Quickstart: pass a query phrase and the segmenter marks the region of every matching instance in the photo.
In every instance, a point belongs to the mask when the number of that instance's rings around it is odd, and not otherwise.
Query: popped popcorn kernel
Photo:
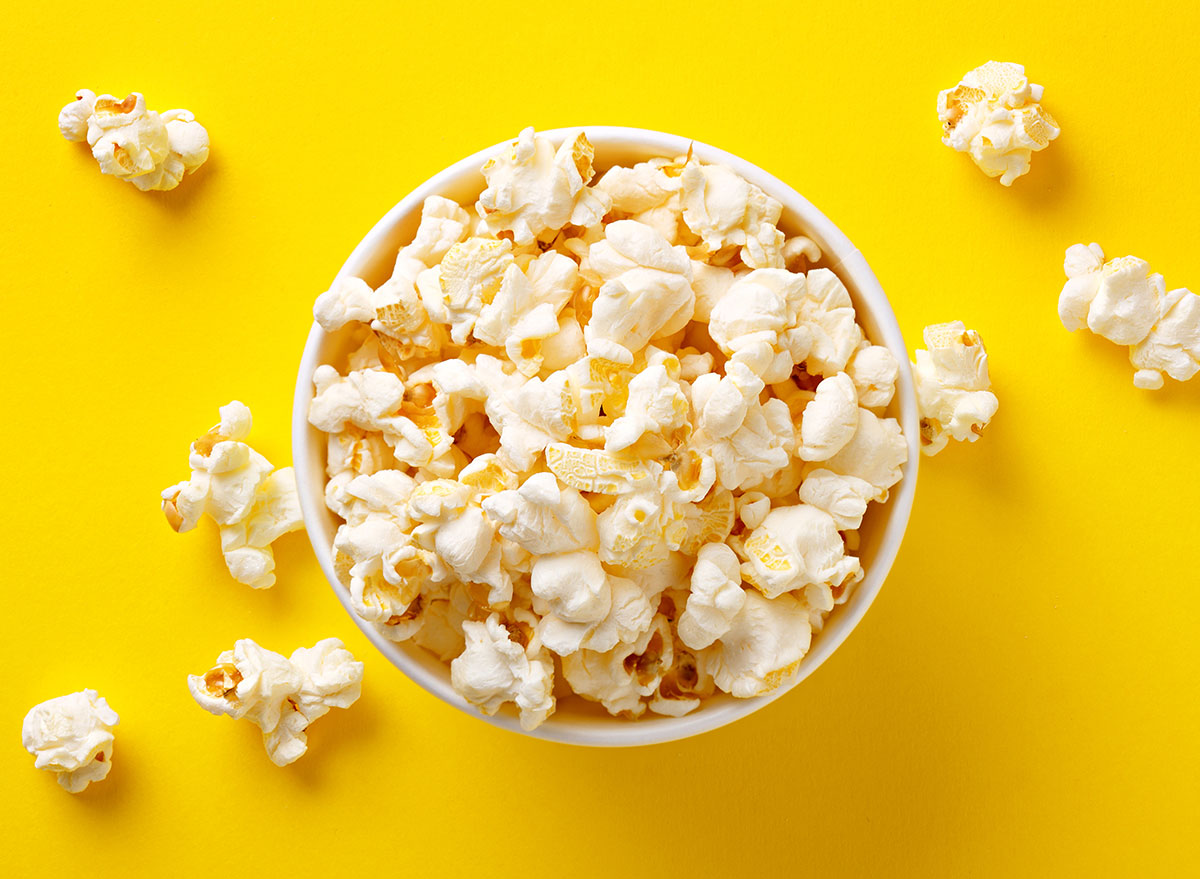
[[[1031,153],[1044,149],[1061,132],[1054,119],[1040,104],[1044,88],[1028,82],[1022,65],[991,61],[966,74],[956,87],[942,91],[938,97],[938,116],[944,127],[943,143],[960,152],[967,152],[980,169],[989,177],[999,177],[1002,185],[1010,186],[1015,179],[1029,172]]]
[[[54,773],[59,784],[70,793],[80,793],[91,783],[103,780],[111,771],[114,736],[112,730],[119,722],[119,717],[95,690],[86,689],[75,693],[54,698],[37,705],[28,712],[22,724],[22,743],[26,750],[35,756],[35,767]]]
[[[943,450],[950,440],[973,442],[977,440],[998,409],[998,400],[991,391],[986,350],[977,332],[967,329],[960,320],[945,324],[931,325],[924,330],[924,339],[928,350],[917,350],[914,366],[914,379],[921,418],[921,449],[924,454],[932,456]]]

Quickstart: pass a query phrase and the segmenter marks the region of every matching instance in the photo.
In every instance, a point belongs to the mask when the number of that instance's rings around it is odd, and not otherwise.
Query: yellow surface
[[[978,3],[790,3],[681,5],[653,14],[645,4],[375,4],[349,13],[336,4],[22,4],[9,8],[0,37],[6,95],[0,153],[4,379],[4,587],[0,838],[7,875],[311,875],[842,876],[1182,875],[1196,870],[1200,798],[1195,507],[1200,380],[1153,395],[1134,389],[1122,349],[1060,328],[1055,311],[1064,247],[1079,240],[1146,257],[1171,285],[1200,285],[1196,230],[1196,5],[1044,2],[972,10]],[[186,476],[186,446],[233,396],[253,407],[255,444],[276,463],[288,463],[291,390],[313,300],[371,224],[409,189],[453,160],[519,131],[584,123],[628,124],[687,134],[745,156],[803,191],[858,243],[890,294],[910,344],[925,324],[961,317],[985,336],[1001,411],[982,442],[925,461],[907,542],[877,603],[845,646],[796,692],[744,722],[691,741],[617,753],[552,745],[501,732],[428,697],[378,656],[335,602],[301,533],[281,541],[278,586],[256,593],[227,578],[212,527],[175,536],[158,512],[158,490]],[[310,754],[286,770],[268,763],[254,727],[207,715],[191,702],[183,680],[246,635],[283,652],[336,635],[367,663],[362,701],[313,725]],[[213,159],[175,192],[149,195],[99,173],[85,148],[60,139],[54,116],[79,86],[120,94],[138,88],[153,108],[189,107],[211,130]],[[1024,62],[1065,132],[1008,191],[939,143],[935,93],[989,58]],[[64,793],[19,746],[18,726],[34,702],[90,685],[121,713],[112,776],[77,798]]]

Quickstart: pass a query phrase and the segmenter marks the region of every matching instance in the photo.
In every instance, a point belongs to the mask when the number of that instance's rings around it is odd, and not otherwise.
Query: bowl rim
[[[324,503],[324,479],[314,485],[308,467],[319,432],[307,423],[308,405],[313,396],[312,380],[327,333],[314,321],[308,334],[297,375],[292,414],[292,447],[299,499],[306,532],[328,584],[347,613],[372,644],[412,681],[443,701],[489,724],[534,738],[561,743],[605,747],[638,746],[674,741],[717,729],[758,710],[795,688],[829,658],[854,630],[879,593],[900,548],[913,505],[919,465],[917,404],[906,344],[891,304],[866,260],[845,234],[795,189],[745,159],[697,140],[654,130],[617,126],[576,126],[537,132],[557,144],[582,130],[597,149],[648,150],[665,157],[685,154],[689,149],[703,162],[724,164],[780,201],[811,237],[817,240],[831,267],[866,305],[880,331],[873,341],[891,349],[899,364],[896,398],[908,452],[901,480],[891,489],[877,553],[851,601],[838,609],[836,633],[831,623],[814,642],[791,681],[762,696],[726,701],[680,717],[653,716],[631,721],[608,717],[566,721],[553,715],[534,731],[522,729],[515,714],[504,711],[486,716],[450,688],[448,669],[444,677],[431,672],[355,613],[334,569],[331,543],[322,539],[319,525],[329,514]],[[515,142],[510,138],[470,155],[437,172],[404,196],[367,232],[337,272],[333,281],[358,274],[372,262],[397,225],[419,209],[428,196],[441,194],[468,173],[477,174],[484,161]]]

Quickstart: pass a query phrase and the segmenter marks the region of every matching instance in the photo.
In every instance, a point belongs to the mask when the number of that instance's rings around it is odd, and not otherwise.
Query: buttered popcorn
[[[1044,148],[1059,135],[1060,129],[1053,118],[1040,104],[1044,87],[1029,83],[1022,65],[990,61],[965,75],[955,88],[942,91],[938,97],[938,116],[944,127],[943,143],[960,152],[967,152],[979,168],[989,177],[999,177],[1002,185],[1010,186],[1014,180],[1029,172],[1031,154]]]
[[[188,689],[197,703],[212,714],[247,719],[260,728],[269,758],[280,767],[295,761],[307,751],[307,728],[312,722],[328,713],[331,708],[347,708],[359,698],[364,665],[355,659],[337,638],[321,640],[311,648],[299,648],[288,658],[261,647],[250,639],[237,640],[233,650],[220,654],[214,667],[203,674],[188,676]]]
[[[1149,263],[1130,255],[1106,261],[1100,245],[1072,245],[1066,252],[1064,269],[1068,279],[1060,295],[1059,315],[1065,327],[1072,331],[1085,327],[1117,344],[1129,346],[1130,361],[1136,370],[1133,381],[1136,387],[1153,390],[1163,388],[1165,375],[1182,382],[1191,379],[1200,369],[1200,297],[1184,287],[1167,292],[1162,274],[1151,273]]]
[[[225,565],[235,580],[256,589],[269,588],[275,581],[272,543],[284,534],[302,528],[303,524],[292,467],[274,469],[270,462],[244,442],[252,426],[251,412],[243,403],[234,401],[220,408],[220,422],[190,446],[189,463],[192,471],[189,479],[164,490],[161,495],[162,510],[172,528],[179,533],[194,529],[205,514],[218,525]]]
[[[136,92],[121,100],[109,95],[96,96],[91,90],[81,89],[73,102],[66,105],[59,114],[59,129],[64,138],[72,142],[86,141],[102,172],[131,183],[141,190],[170,190],[178,186],[184,176],[197,170],[209,157],[209,139],[207,131],[188,110],[176,109],[160,114],[146,108],[144,96]]]
[[[889,350],[866,341],[847,289],[811,240],[782,233],[780,204],[730,169],[685,155],[598,171],[583,132],[556,145],[528,130],[482,169],[487,187],[472,206],[430,197],[413,242],[400,249],[390,279],[374,289],[360,278],[342,277],[318,299],[313,313],[326,331],[344,333],[350,357],[316,369],[309,420],[328,435],[326,502],[343,521],[334,542],[334,565],[358,615],[391,641],[416,643],[450,664],[452,686],[487,715],[509,704],[527,730],[542,724],[568,692],[622,717],[687,714],[719,690],[742,699],[767,693],[791,680],[814,634],[864,574],[842,533],[858,531],[870,503],[885,501],[908,456],[899,423],[884,413],[894,394],[899,366]]]

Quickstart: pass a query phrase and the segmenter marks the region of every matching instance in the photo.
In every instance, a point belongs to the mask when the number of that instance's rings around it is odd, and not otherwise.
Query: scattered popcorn
[[[1056,121],[1040,105],[1043,87],[1028,83],[1023,65],[991,61],[968,73],[956,87],[942,91],[938,97],[938,116],[944,127],[943,143],[960,152],[967,152],[988,177],[1000,177],[1001,185],[1010,186],[1014,180],[1028,172],[1032,153],[1043,149],[1061,133]]]
[[[22,742],[26,750],[35,756],[35,767],[55,773],[59,784],[70,793],[78,793],[86,789],[89,784],[103,779],[110,773],[114,736],[111,729],[119,723],[119,716],[95,690],[87,689],[75,693],[51,699],[32,708],[25,717],[22,726]]]
[[[1137,371],[1134,377],[1135,387],[1154,390],[1163,387],[1165,374],[1179,381],[1186,381],[1200,371],[1200,297],[1183,287],[1167,293],[1163,275],[1150,272],[1148,263],[1131,255],[1105,262],[1103,251],[1097,243],[1086,246],[1078,244],[1067,249],[1064,267],[1068,279],[1060,295],[1059,314],[1065,327],[1072,331],[1085,327],[1117,344],[1130,346],[1130,359]]]
[[[827,617],[864,575],[854,552],[869,503],[885,501],[909,454],[897,420],[888,416],[900,368],[890,350],[866,340],[848,290],[811,239],[780,232],[781,205],[730,170],[682,155],[609,168],[593,183],[592,150],[582,133],[558,146],[529,130],[483,168],[487,186],[472,209],[436,197],[426,200],[415,240],[399,250],[391,278],[375,290],[358,278],[342,278],[318,298],[313,313],[326,332],[341,334],[348,357],[316,368],[308,421],[328,435],[326,505],[343,520],[333,541],[334,566],[355,613],[391,641],[415,643],[449,665],[452,687],[484,714],[513,710],[526,730],[542,724],[567,695],[597,702],[616,717],[684,716],[719,690],[744,699],[788,681]]]
[[[943,450],[951,438],[960,441],[975,442],[998,409],[998,400],[990,390],[986,350],[977,332],[967,330],[961,321],[925,327],[923,336],[928,350],[917,350],[914,366],[914,379],[921,420],[921,448],[923,453],[932,456]]]
[[[87,141],[103,173],[126,180],[142,190],[170,190],[177,186],[186,174],[194,172],[207,160],[209,152],[209,135],[188,110],[172,110],[159,114],[146,109],[144,98],[140,93],[132,93],[122,101],[110,95],[97,96],[88,89],[78,91],[74,101],[66,105],[59,114],[59,129],[65,139],[74,142]]]
[[[192,471],[189,480],[167,488],[161,494],[163,511],[171,527],[178,532],[190,531],[206,513],[219,527],[225,564],[236,581],[257,589],[270,588],[275,582],[272,543],[285,533],[301,529],[303,525],[292,467],[274,470],[270,462],[242,441],[248,436],[252,424],[251,413],[244,404],[234,401],[220,408],[221,421],[206,434],[191,444],[189,462]]]
[[[364,665],[353,658],[338,639],[321,640],[311,648],[299,648],[288,658],[263,648],[250,639],[237,640],[233,650],[221,653],[214,667],[204,674],[188,676],[188,689],[197,703],[212,714],[248,719],[262,730],[264,745],[272,762],[281,767],[292,763],[307,751],[307,727],[333,708],[347,708],[359,698]]]

